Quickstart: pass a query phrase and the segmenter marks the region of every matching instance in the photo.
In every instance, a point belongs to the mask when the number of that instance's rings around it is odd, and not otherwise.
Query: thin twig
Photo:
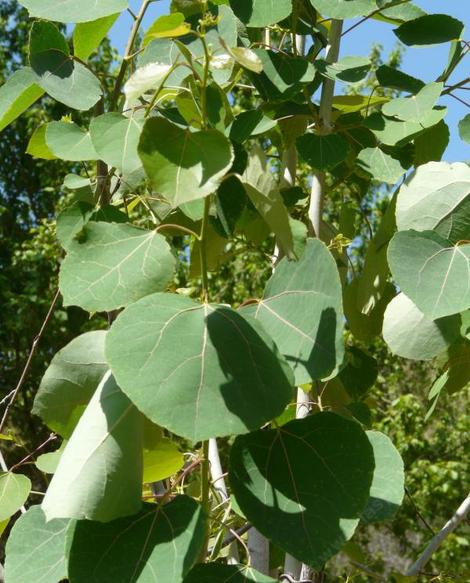
[[[393,7],[409,2],[411,0],[397,0],[399,1],[389,3],[388,5],[382,6],[376,9],[370,13],[354,24],[349,28],[340,35],[343,36],[347,34],[371,18],[372,18],[384,10]]]
[[[405,487],[405,492],[411,503],[412,504],[416,514],[418,517],[422,522],[426,528],[430,531],[432,535],[436,535],[434,530],[429,524],[421,513],[410,493],[408,489],[408,488]]]
[[[444,541],[459,525],[463,521],[470,510],[470,493],[459,507],[453,516],[435,536],[431,540],[417,561],[410,567],[406,573],[406,576],[415,576],[419,575],[434,553],[441,545]]]
[[[5,409],[0,425],[0,433],[2,433],[11,407],[22,387],[25,381],[29,371],[40,340],[51,318],[60,295],[60,291],[58,289],[55,294],[46,316],[38,333],[33,341],[27,361],[21,375],[17,385],[9,402]]]
[[[53,433],[51,433],[47,439],[33,451],[30,453],[17,463],[13,465],[10,469],[10,471],[12,471],[16,469],[28,461],[32,458],[49,443],[57,438],[57,436]]]

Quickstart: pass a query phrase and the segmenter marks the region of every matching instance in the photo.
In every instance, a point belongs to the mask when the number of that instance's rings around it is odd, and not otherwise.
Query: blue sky
[[[374,42],[379,43],[383,46],[386,54],[396,45],[396,38],[392,31],[392,25],[371,20],[364,23],[343,37],[342,48],[342,55],[368,55],[371,46]],[[407,47],[402,68],[405,72],[418,77],[427,82],[433,81],[442,71],[445,67],[447,62],[449,45],[445,44],[424,48],[417,48]],[[447,161],[470,160],[470,146],[459,139],[457,125],[459,120],[469,113],[470,109],[451,97],[445,96],[440,103],[449,107],[449,113],[446,119],[451,131],[451,141],[444,157]],[[466,30],[470,30],[470,2],[466,0],[415,0],[415,3],[430,13],[445,13],[453,16],[464,22],[466,26]],[[111,31],[111,40],[122,54],[124,49],[132,22],[130,15],[125,13],[120,18]],[[144,21],[144,27],[150,25],[158,16],[169,12],[170,0],[162,0],[152,4]],[[470,54],[454,73],[450,82],[455,82],[466,77],[470,76]],[[459,91],[457,95],[470,103],[470,91]],[[141,4],[140,0],[130,0],[130,7],[137,12]],[[348,20],[348,26],[354,22]],[[339,86],[337,92],[342,92]]]

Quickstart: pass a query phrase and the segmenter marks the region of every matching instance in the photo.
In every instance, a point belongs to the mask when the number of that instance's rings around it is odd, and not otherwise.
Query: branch
[[[46,316],[38,333],[33,341],[27,361],[24,368],[17,385],[13,392],[4,412],[0,425],[0,433],[2,433],[11,407],[12,406],[26,379],[39,343],[44,332],[51,318],[60,295],[59,289],[55,294]]]
[[[444,541],[459,525],[463,521],[470,510],[470,493],[459,507],[453,516],[444,526],[431,540],[417,561],[410,567],[406,573],[406,576],[415,576],[419,575],[424,567],[431,558],[433,554],[440,546]]]

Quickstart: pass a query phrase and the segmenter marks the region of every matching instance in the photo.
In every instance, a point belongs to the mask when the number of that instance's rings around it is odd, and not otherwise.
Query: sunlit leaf
[[[47,124],[45,138],[47,146],[53,154],[58,158],[69,161],[78,161],[97,160],[99,157],[93,146],[89,132],[85,131],[81,127],[74,123],[57,121]]]
[[[338,272],[334,259],[324,244],[316,239],[309,239],[305,251],[299,261],[282,260],[268,283],[263,297],[258,303],[243,308],[242,312],[257,318],[272,337],[294,371],[296,385],[308,383],[315,379],[325,378],[342,362],[344,351],[342,335],[343,325],[341,286]]]
[[[6,127],[17,118],[33,104],[44,94],[44,90],[38,85],[36,77],[33,71],[29,67],[25,67],[13,73],[0,88],[0,131]]]
[[[74,55],[84,61],[87,61],[89,57],[99,46],[119,16],[119,13],[106,16],[90,22],[80,23],[75,26],[73,33],[73,39]]]
[[[61,266],[59,285],[64,298],[64,305],[77,305],[88,311],[108,311],[127,305],[152,292],[164,290],[172,277],[175,265],[175,259],[165,238],[155,231],[148,231],[126,224],[99,222],[90,222],[85,226],[80,239],[72,241],[69,246],[67,256]]]
[[[120,386],[141,411],[155,423],[193,441],[251,431],[279,415],[290,400],[292,380],[288,366],[278,353],[274,344],[256,321],[246,319],[226,306],[199,304],[188,298],[171,294],[153,294],[131,305],[117,318],[109,333],[106,350],[107,358]]]
[[[143,420],[141,415],[116,384],[110,373],[106,373],[95,392],[65,448],[56,471],[47,490],[42,506],[48,521],[55,518],[74,518],[107,522],[116,518],[137,513],[141,506]]]
[[[31,480],[26,475],[4,471],[0,473],[0,521],[8,519],[20,509],[26,501],[32,488]]]
[[[23,515],[16,522],[9,537],[6,548],[5,579],[9,583],[23,583],[27,581],[35,581],[43,583],[57,583],[67,578],[67,552],[66,535],[74,530],[75,521],[67,519],[59,519],[47,521],[41,506],[33,506]]]
[[[246,0],[242,2],[239,0],[229,0],[230,5],[236,16],[245,24],[250,27],[265,27],[278,22],[289,16],[292,11],[292,0]]]
[[[39,18],[47,20],[58,21],[66,23],[95,21],[97,19],[121,12],[128,7],[128,0],[81,0],[78,2],[75,0],[19,0],[20,4],[27,8],[31,17]]]

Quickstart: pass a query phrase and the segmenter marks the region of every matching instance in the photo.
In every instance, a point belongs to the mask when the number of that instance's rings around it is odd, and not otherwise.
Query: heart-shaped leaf
[[[68,253],[61,266],[60,277],[60,289],[64,297],[64,305],[77,305],[88,311],[108,311],[125,306],[148,294],[165,289],[173,275],[175,264],[175,259],[165,238],[155,231],[147,231],[128,224],[97,222],[90,222],[85,227],[81,234],[85,240],[73,240],[68,247]]]
[[[205,130],[194,132],[182,129],[163,118],[152,118],[146,122],[141,137],[139,147],[139,154],[147,174],[154,188],[175,207],[187,202],[203,198],[216,191],[223,177],[230,168],[233,160],[233,152],[229,140],[217,130]]]
[[[120,386],[141,411],[155,423],[193,441],[246,432],[258,428],[281,413],[290,400],[292,381],[289,368],[278,352],[273,342],[256,321],[247,320],[230,308],[216,305],[200,304],[182,296],[170,294],[153,294],[131,305],[117,318],[108,334],[106,349],[107,358]]]
[[[73,340],[55,355],[42,380],[34,401],[33,413],[39,416],[49,428],[66,438],[70,436],[79,418],[108,368],[104,354],[105,331],[93,331],[81,335]]]
[[[17,520],[10,534],[6,547],[5,580],[11,583],[23,583],[27,581],[37,581],[43,583],[57,583],[67,578],[67,558],[66,537],[67,533],[73,531],[76,522],[68,519],[58,519],[47,521],[41,506],[33,506]]]
[[[299,261],[290,261],[286,258],[280,262],[268,283],[262,299],[257,304],[244,307],[241,312],[251,315],[261,322],[263,326],[272,337],[295,373],[295,381],[298,386],[327,376],[341,363],[344,355],[342,296],[340,279],[334,258],[323,243],[316,239],[308,239],[304,254]]]
[[[78,3],[74,0],[19,0],[20,4],[27,8],[31,17],[67,23],[89,22],[109,15],[118,13],[124,10],[128,7],[128,0],[82,0]]]
[[[410,230],[398,232],[393,238],[388,248],[388,259],[391,271],[398,285],[425,315],[434,320],[446,316],[458,313],[470,308],[470,244],[454,245],[433,231],[418,232]]]
[[[383,327],[383,337],[392,352],[402,357],[414,360],[430,360],[448,348],[452,342],[460,336],[460,316],[451,316],[437,320],[433,320],[425,316],[405,294],[401,293],[389,303],[385,312]]]
[[[237,437],[232,448],[229,478],[237,502],[244,514],[262,534],[298,559],[320,570],[326,561],[336,553],[353,534],[368,499],[373,476],[374,464],[373,450],[366,434],[357,423],[328,412],[314,415],[301,420],[295,420],[275,429],[258,431],[245,436]]]
[[[153,581],[161,581],[167,583],[180,583],[197,559],[203,545],[205,536],[204,518],[201,507],[192,499],[186,496],[179,496],[166,505],[145,504],[139,514],[104,524],[87,521],[78,523],[72,538],[69,565],[69,583],[149,583]]]

